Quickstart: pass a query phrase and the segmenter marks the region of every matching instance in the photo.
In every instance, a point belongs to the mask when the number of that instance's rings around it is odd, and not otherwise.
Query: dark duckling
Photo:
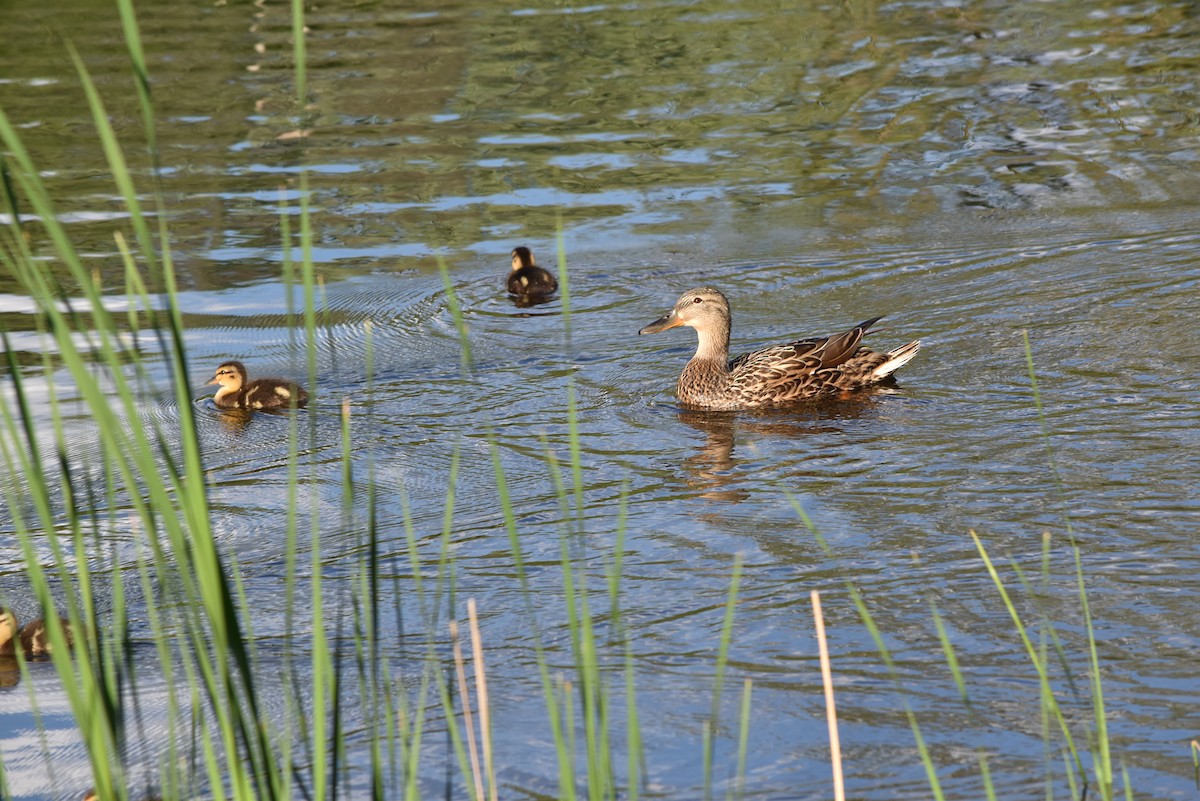
[[[240,361],[232,360],[223,363],[218,367],[212,380],[206,383],[221,385],[213,397],[214,404],[223,409],[287,409],[294,404],[297,408],[305,406],[309,394],[296,383],[282,379],[264,378],[248,381],[246,368]]]
[[[534,257],[529,247],[519,246],[512,251],[512,270],[507,279],[507,289],[510,294],[523,297],[542,298],[554,293],[558,286],[555,276],[535,263]]]

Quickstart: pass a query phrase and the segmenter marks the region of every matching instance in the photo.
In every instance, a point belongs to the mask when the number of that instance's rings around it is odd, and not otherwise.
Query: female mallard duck
[[[284,409],[292,406],[303,407],[309,398],[307,392],[294,382],[272,378],[263,378],[248,382],[246,369],[240,361],[232,360],[223,363],[218,367],[213,378],[206,384],[220,384],[219,388],[213,397],[213,401],[218,407],[226,409]]]
[[[731,323],[729,300],[716,288],[702,287],[683,293],[669,314],[641,329],[639,334],[655,333],[683,325],[697,329],[698,349],[678,378],[677,399],[686,407],[719,410],[749,409],[781,406],[808,399],[867,388],[887,380],[892,373],[912,359],[921,347],[918,340],[883,354],[859,346],[862,338],[879,318],[870,319],[839,335],[799,340],[744,354],[730,361],[728,352]]]
[[[548,296],[557,290],[557,280],[549,271],[535,264],[534,257],[529,247],[519,246],[512,251],[512,269],[507,280],[507,289],[510,294],[527,297],[537,297]]]
[[[15,655],[17,645],[19,645],[26,658],[36,658],[48,656],[52,650],[51,640],[45,620],[39,619],[28,623],[23,627],[19,627],[17,618],[10,609],[0,607],[0,657],[11,657]],[[67,646],[73,646],[73,635],[69,623],[64,619],[60,620]]]

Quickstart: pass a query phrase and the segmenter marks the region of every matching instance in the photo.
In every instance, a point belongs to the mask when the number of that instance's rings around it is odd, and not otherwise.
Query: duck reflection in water
[[[728,413],[681,410],[677,413],[680,421],[704,434],[705,439],[695,454],[684,459],[683,466],[687,474],[686,482],[690,487],[702,490],[699,496],[711,500],[737,503],[750,497],[750,492],[744,488],[728,487],[738,479],[733,472],[737,464],[733,457],[734,435],[734,415]]]
[[[699,496],[711,500],[737,503],[750,497],[753,491],[746,482],[752,476],[737,469],[748,460],[733,455],[737,434],[790,439],[805,437],[825,437],[845,433],[838,421],[854,419],[873,409],[875,397],[894,393],[886,388],[869,395],[863,395],[850,400],[824,400],[789,409],[739,413],[680,409],[677,413],[679,421],[705,435],[695,454],[684,458],[682,465],[687,476],[686,481],[690,487],[700,490]]]
[[[241,435],[246,429],[255,416],[254,413],[248,410],[232,409],[222,409],[217,416],[221,427],[226,433],[234,435]]]

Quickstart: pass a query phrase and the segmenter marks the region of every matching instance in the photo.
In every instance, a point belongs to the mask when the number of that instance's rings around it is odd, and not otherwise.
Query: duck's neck
[[[692,361],[710,361],[720,364],[723,370],[727,369],[730,334],[730,324],[727,320],[720,325],[712,328],[696,329],[698,336],[698,346]]]

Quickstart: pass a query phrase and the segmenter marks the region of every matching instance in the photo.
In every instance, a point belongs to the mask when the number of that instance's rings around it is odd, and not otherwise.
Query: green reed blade
[[[559,710],[539,622],[529,582],[507,481],[500,458],[499,446],[494,431],[489,428],[487,433],[492,459],[498,500],[504,519],[514,566],[518,579],[526,616],[530,626],[531,636],[551,733],[554,740],[558,766],[560,794],[565,798],[573,798],[574,786],[563,723]]]
[[[748,745],[751,715],[751,704],[752,680],[748,676],[744,681],[739,721],[736,775],[735,788],[736,786],[735,798],[740,799],[745,798],[745,783]]]
[[[870,635],[894,685],[901,698],[902,705],[929,783],[933,798],[941,800],[944,796],[931,754],[922,734],[918,721],[910,703],[904,695],[895,666],[885,642],[857,586],[849,580],[844,580],[843,584],[847,591],[865,627]],[[785,488],[785,494],[799,518],[827,555],[833,556],[833,551],[795,496]]]
[[[437,687],[445,715],[446,727],[464,784],[467,788],[470,801],[486,801],[479,797],[472,776],[471,761],[467,753],[462,734],[459,729],[459,718],[455,711],[453,692],[454,683],[439,669],[434,673],[437,683]],[[463,698],[463,705],[469,704],[469,699]]]
[[[308,102],[306,40],[306,32],[303,0],[292,0],[291,7],[293,54],[293,69],[295,80],[296,101],[299,109],[303,110]]]
[[[931,614],[943,653],[963,703],[968,709],[972,708],[968,692],[958,659],[935,600],[930,599]]]
[[[705,799],[711,798],[712,782],[713,750],[716,733],[720,731],[719,715],[724,679],[732,636],[733,623],[744,558],[741,553],[737,553],[734,557],[718,648],[714,679],[713,696],[708,724],[712,735],[705,741],[703,754]]]
[[[1044,662],[1039,658],[1012,599],[1003,583],[979,537],[975,532],[971,530],[970,534],[989,574],[997,589],[1039,678],[1049,708],[1058,724],[1060,731],[1069,750],[1078,775],[1083,777],[1085,772],[1065,717],[1054,696]]]
[[[569,341],[571,330],[571,307],[570,272],[568,268],[561,208],[556,210],[556,242],[559,290],[561,301],[564,333]]]
[[[630,801],[637,801],[643,782],[640,777],[648,776],[648,771],[645,752],[642,739],[637,704],[633,651],[632,644],[629,639],[625,637],[624,660],[624,671],[626,702],[626,726],[628,786],[625,791]]]
[[[461,364],[464,372],[470,373],[473,365],[473,360],[468,327],[456,294],[447,263],[439,253],[436,260],[446,296],[447,307],[454,322],[459,338],[461,351],[460,352]]]
[[[846,585],[854,604],[887,668],[890,675],[899,692],[901,689],[895,666],[885,642],[857,587],[847,580]],[[944,797],[930,751],[924,740],[915,714],[907,698],[902,698],[904,710],[924,767],[933,797],[941,801]]]
[[[980,773],[987,801],[996,801],[996,796],[994,784],[992,780],[986,752],[981,748],[977,751],[980,767]]]
[[[582,448],[580,440],[578,421],[578,414],[574,376],[567,377],[567,422],[571,472],[573,484],[573,494],[575,506],[575,521],[576,531],[582,535],[584,529],[585,510],[584,506],[582,462]]]
[[[1072,768],[1070,755],[1065,750],[1061,754],[1063,765],[1068,782],[1069,798],[1073,799],[1086,797],[1080,793],[1079,782],[1077,782],[1076,775]]]
[[[117,6],[127,51],[130,57],[135,79],[135,83],[143,116],[143,127],[148,137],[148,149],[156,161],[158,152],[154,109],[151,99],[151,84],[140,36],[140,29],[137,22],[132,0],[117,0]]]

